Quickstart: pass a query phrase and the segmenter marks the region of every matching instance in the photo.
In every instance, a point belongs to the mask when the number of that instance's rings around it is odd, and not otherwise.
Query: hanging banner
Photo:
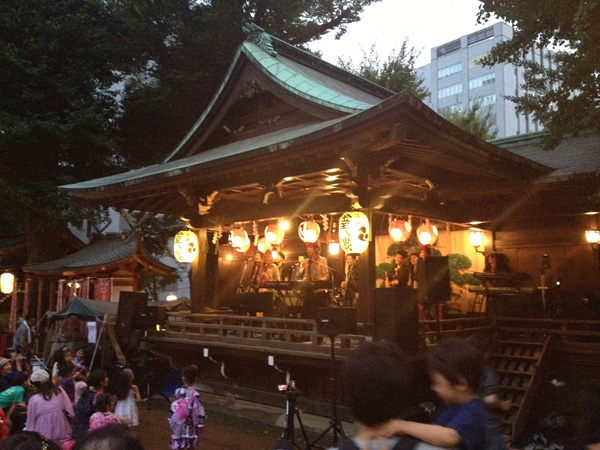
[[[367,216],[363,213],[359,211],[353,211],[342,214],[339,220],[339,242],[341,247],[345,253],[361,253],[367,250],[369,238],[369,224]]]
[[[112,280],[109,278],[104,279],[97,279],[94,285],[94,299],[102,301],[111,301]]]

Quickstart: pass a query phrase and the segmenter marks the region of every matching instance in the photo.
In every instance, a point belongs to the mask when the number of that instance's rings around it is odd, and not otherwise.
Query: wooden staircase
[[[542,370],[545,354],[552,335],[526,331],[500,328],[496,337],[489,363],[497,370],[501,388],[500,398],[511,401],[511,407],[506,415],[505,424],[505,434],[509,435],[514,442],[519,442],[523,436],[529,415],[542,380]]]

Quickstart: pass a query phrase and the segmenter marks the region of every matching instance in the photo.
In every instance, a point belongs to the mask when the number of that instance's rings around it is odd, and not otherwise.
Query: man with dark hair
[[[277,257],[274,263],[277,265],[280,275],[280,279],[283,281],[290,281],[292,276],[292,267],[285,263],[285,254],[281,251],[277,251]]]
[[[13,344],[12,348],[16,349],[20,353],[21,349],[28,350],[32,342],[31,330],[27,322],[28,318],[27,316],[23,316],[18,319],[18,327],[15,332],[13,339]]]
[[[404,250],[397,250],[395,257],[395,265],[390,272],[387,273],[386,282],[386,287],[391,288],[409,285],[410,275],[410,268],[406,262],[407,252]]]
[[[339,450],[371,449],[376,450],[421,450],[437,448],[425,445],[413,438],[405,436],[383,437],[380,432],[381,427],[393,420],[404,417],[409,407],[414,390],[408,362],[404,355],[394,344],[386,342],[365,342],[350,355],[343,370],[343,379],[351,411],[359,425],[359,433],[340,446]]]

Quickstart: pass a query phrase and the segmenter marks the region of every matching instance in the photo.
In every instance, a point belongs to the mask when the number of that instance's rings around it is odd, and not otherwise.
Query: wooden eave
[[[23,267],[23,272],[39,276],[87,276],[97,274],[102,272],[109,273],[127,266],[133,263],[159,275],[166,275],[173,272],[174,268],[162,263],[151,256],[145,249],[136,233],[124,240],[116,237],[100,237],[83,248],[76,252],[55,260]]]
[[[356,184],[366,183],[368,188],[385,196],[397,196],[414,202],[423,201],[433,195],[438,203],[461,198],[461,192],[495,188],[500,191],[514,189],[543,175],[551,169],[477,139],[446,121],[408,93],[401,93],[365,111],[325,122],[302,125],[244,141],[235,142],[200,154],[109,177],[61,187],[63,191],[87,203],[175,214],[196,210],[197,203],[213,192],[218,192],[214,211],[240,202],[263,206],[266,194],[283,195],[282,202],[302,201],[309,197],[351,197]],[[352,173],[352,165],[358,165],[360,173]]]

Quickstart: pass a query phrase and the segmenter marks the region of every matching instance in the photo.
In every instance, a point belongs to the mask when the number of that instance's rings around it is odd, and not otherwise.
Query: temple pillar
[[[198,253],[192,264],[190,272],[190,297],[192,313],[203,313],[206,306],[208,285],[207,280],[207,259],[209,248],[207,230],[204,228],[194,230],[198,237]]]
[[[358,317],[358,321],[364,323],[373,323],[374,319],[374,310],[373,289],[375,286],[375,243],[372,230],[372,208],[367,208],[361,210],[368,218],[371,229],[369,236],[369,244],[367,248],[359,257],[359,262],[357,268],[360,282],[359,287],[359,299],[357,311]]]

